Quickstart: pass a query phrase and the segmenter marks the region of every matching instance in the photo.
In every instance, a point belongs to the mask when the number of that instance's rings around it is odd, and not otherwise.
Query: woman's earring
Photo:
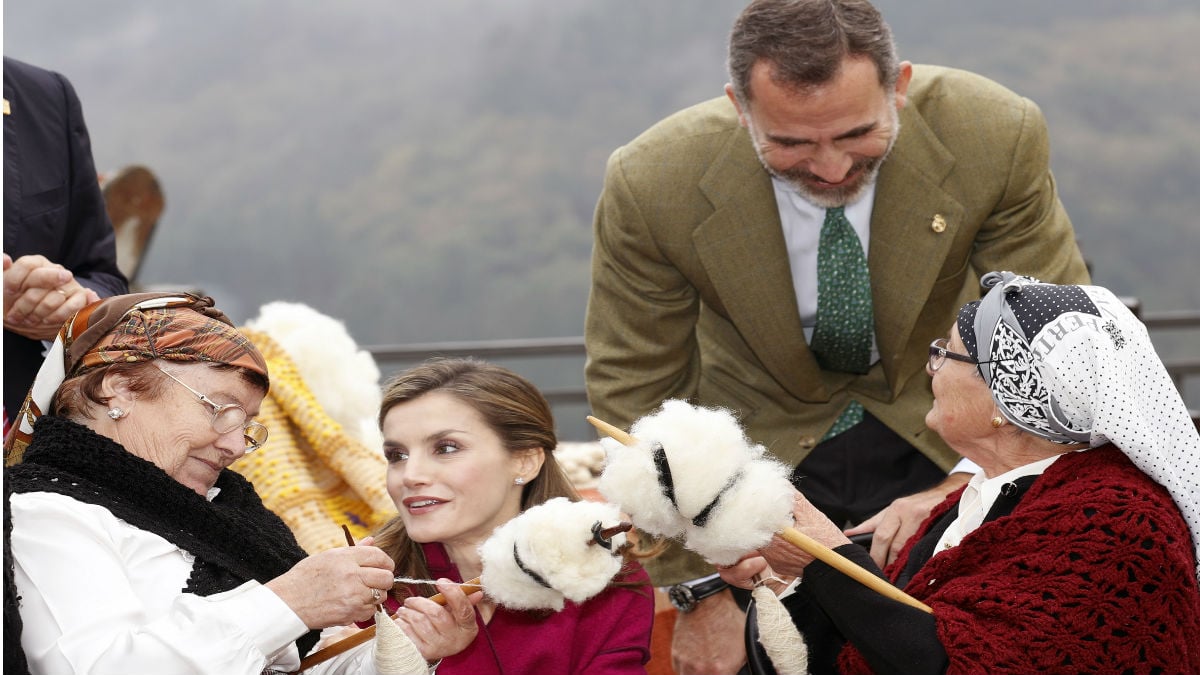
[[[107,411],[107,415],[114,421],[118,420],[124,417],[129,413],[123,409],[118,407],[114,407]]]
[[[514,484],[518,485],[522,485],[526,482],[524,477],[518,477],[514,479]]]
[[[991,419],[991,426],[994,428],[999,428],[1004,425],[1005,421],[1003,417],[997,415]]]

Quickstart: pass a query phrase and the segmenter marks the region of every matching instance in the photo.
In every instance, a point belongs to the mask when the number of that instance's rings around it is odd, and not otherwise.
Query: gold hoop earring
[[[999,428],[1004,425],[1005,421],[1003,417],[997,415],[991,419],[991,426],[994,428]]]

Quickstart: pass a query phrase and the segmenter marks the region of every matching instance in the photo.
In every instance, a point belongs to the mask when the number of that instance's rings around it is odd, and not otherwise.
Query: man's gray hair
[[[752,67],[762,59],[772,63],[772,81],[787,87],[803,90],[828,83],[836,76],[846,57],[867,57],[876,65],[881,86],[890,90],[896,82],[899,70],[895,46],[891,31],[876,8],[865,0],[754,0],[741,14],[733,26],[729,44],[728,70],[735,96],[744,106],[753,99],[749,84]]]

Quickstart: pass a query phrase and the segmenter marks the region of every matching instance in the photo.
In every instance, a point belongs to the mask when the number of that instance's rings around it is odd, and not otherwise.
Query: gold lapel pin
[[[946,219],[940,214],[935,214],[931,224],[932,231],[936,233],[941,233],[945,231],[947,227]]]
[[[5,98],[3,100],[3,115],[10,115],[11,111],[9,100]]]

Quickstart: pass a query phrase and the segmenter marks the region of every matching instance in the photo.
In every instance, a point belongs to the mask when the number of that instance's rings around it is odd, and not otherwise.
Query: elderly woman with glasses
[[[323,628],[371,618],[375,605],[393,584],[393,561],[373,546],[346,547],[307,557],[283,522],[263,506],[250,484],[228,466],[266,441],[268,431],[253,418],[269,386],[266,365],[258,351],[208,299],[182,294],[149,293],[112,297],[86,307],[68,322],[51,348],[5,446],[5,671],[41,673],[253,673],[294,670]],[[363,646],[321,666],[323,672],[357,672],[373,670],[372,648]]]
[[[811,673],[1200,673],[1200,566],[1200,438],[1184,404],[1150,342],[1145,328],[1111,292],[1095,286],[1054,285],[1004,272],[984,276],[985,297],[962,308],[947,338],[932,343],[928,367],[935,399],[926,424],[983,470],[932,513],[885,571],[801,497],[796,496],[795,527],[898,586],[933,610],[929,613],[878,594],[776,537],[769,546],[722,573],[728,581],[747,587],[755,574],[795,581],[782,599],[808,645]]]

